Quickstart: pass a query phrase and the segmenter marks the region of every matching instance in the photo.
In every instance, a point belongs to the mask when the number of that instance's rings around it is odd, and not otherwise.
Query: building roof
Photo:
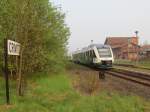
[[[113,45],[117,44],[124,43],[128,42],[128,37],[109,37],[107,38],[106,39],[105,44],[109,44]]]
[[[106,39],[105,44],[108,45],[109,45],[113,48],[111,49],[118,49],[123,50],[120,52],[139,52],[140,50],[140,46],[138,44],[138,37],[109,37],[107,38]],[[129,44],[131,45],[133,46],[129,46]]]
[[[132,42],[131,39],[134,38],[138,38],[136,37],[110,37],[106,38],[105,44],[109,45],[113,48],[122,47],[123,45],[127,45],[129,41]],[[131,44],[132,44],[132,43],[131,42]],[[138,43],[137,42],[137,44],[138,44]]]
[[[150,45],[144,45],[141,47],[141,51],[150,51]]]

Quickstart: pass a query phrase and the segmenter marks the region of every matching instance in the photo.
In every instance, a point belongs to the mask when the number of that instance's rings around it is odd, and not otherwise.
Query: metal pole
[[[7,38],[5,38],[4,41],[4,52],[5,66],[5,79],[6,93],[6,100],[7,104],[10,104],[9,93],[9,83],[8,70],[8,51],[7,42]]]
[[[105,70],[101,70],[100,72],[99,70],[99,79],[105,79]]]

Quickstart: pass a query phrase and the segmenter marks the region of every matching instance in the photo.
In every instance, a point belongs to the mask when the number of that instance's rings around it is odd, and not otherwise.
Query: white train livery
[[[111,47],[108,45],[96,44],[92,44],[80,50],[75,51],[72,55],[72,60],[77,63],[86,64],[84,65],[92,66],[103,69],[107,69],[112,68],[112,67],[114,60],[113,53]]]

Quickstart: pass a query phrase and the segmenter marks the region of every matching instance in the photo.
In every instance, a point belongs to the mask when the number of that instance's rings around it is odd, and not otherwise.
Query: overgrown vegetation
[[[17,97],[15,93],[15,82],[11,81],[11,104],[13,104],[9,106],[5,105],[5,95],[3,90],[4,86],[3,80],[0,77],[0,82],[2,82],[0,85],[0,112],[149,112],[150,110],[150,103],[143,100],[137,97],[133,96],[125,96],[114,93],[113,92],[109,93],[107,91],[100,94],[96,96],[84,96],[80,95],[73,89],[69,78],[65,73],[61,74],[54,75],[52,74],[39,73],[35,74],[32,74],[29,80],[28,81],[28,86],[26,95],[23,97]]]
[[[80,71],[76,71],[77,74],[73,76],[72,74],[73,83],[72,83],[74,88],[80,92],[81,93],[89,95],[93,95],[98,92],[100,81],[98,75],[97,76],[98,72],[96,70],[95,72],[88,70],[83,70],[82,72]]]
[[[54,70],[56,71],[64,65],[64,56],[66,52],[66,47],[69,34],[69,30],[64,21],[65,15],[61,11],[51,4],[49,0],[0,0],[0,56],[2,55],[3,43],[3,39],[6,38],[17,41],[17,42],[21,43],[22,67],[22,71],[25,73],[29,72],[33,72],[49,70]],[[17,62],[18,64],[19,58],[18,60],[14,57],[9,57],[9,63],[16,67]],[[1,58],[0,62],[0,66],[3,60]]]

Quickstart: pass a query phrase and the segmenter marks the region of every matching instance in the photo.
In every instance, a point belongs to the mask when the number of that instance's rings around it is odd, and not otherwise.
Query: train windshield
[[[100,57],[104,58],[105,57],[112,57],[111,54],[110,48],[99,48],[98,50]]]

